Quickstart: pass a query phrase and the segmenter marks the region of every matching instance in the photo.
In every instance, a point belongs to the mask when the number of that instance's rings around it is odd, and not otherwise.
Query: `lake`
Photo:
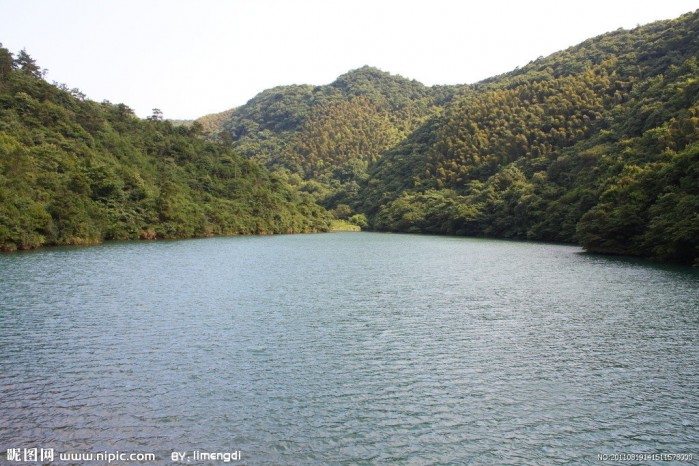
[[[193,456],[198,452],[240,452],[240,464],[598,464],[598,455],[632,453],[699,453],[699,272],[694,269],[585,254],[576,246],[466,238],[368,233],[213,238],[196,240],[112,243],[94,247],[50,249],[0,256],[0,459],[7,460],[7,449],[53,449],[57,465],[60,453],[143,452],[156,454],[155,464],[173,464],[172,452],[185,452],[191,464],[222,464]]]

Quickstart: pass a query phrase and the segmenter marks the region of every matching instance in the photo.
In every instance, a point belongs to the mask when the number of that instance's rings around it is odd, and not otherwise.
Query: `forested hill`
[[[241,107],[177,126],[155,115],[143,122],[127,106],[87,101],[81,93],[47,84],[33,60],[22,51],[16,58],[0,47],[0,249],[29,248],[45,244],[73,244],[141,237],[181,237],[216,234],[315,231],[329,228],[329,215],[377,230],[531,239],[580,243],[589,251],[640,256],[699,266],[699,11],[671,20],[605,34],[507,73],[472,85],[431,87],[369,67],[350,71],[331,84],[284,86],[264,91]]]
[[[535,61],[521,69],[474,85],[472,90],[412,134],[408,139],[389,150],[369,170],[370,176],[351,205],[369,216],[376,230],[442,233],[579,242],[589,251],[644,256],[699,266],[699,11],[674,20],[658,22],[629,31],[619,30],[587,41],[575,47]]]
[[[205,142],[200,136],[201,126],[174,126],[156,113],[147,120],[139,120],[127,106],[88,101],[79,91],[49,84],[43,80],[40,68],[25,51],[15,57],[0,45],[0,250],[28,249],[44,245],[90,244],[107,239],[177,238],[223,234],[243,234],[324,231],[329,228],[330,216],[307,195],[299,192],[255,162],[239,156],[222,144]]]
[[[200,121],[211,131],[233,144],[242,154],[267,164],[339,216],[379,230],[535,239],[580,243],[589,251],[643,256],[689,264],[699,264],[699,69],[699,13],[694,12],[673,20],[658,22],[631,30],[616,30],[504,74],[470,86],[429,87],[367,67],[352,71],[327,86],[285,86],[265,91],[241,107]]]
[[[416,81],[390,74],[369,66],[365,66],[340,76],[331,84],[322,86],[302,85],[281,86],[263,91],[244,105],[218,114],[208,115],[197,120],[211,136],[234,142],[244,155],[264,159],[275,158],[276,152],[284,152],[284,144],[299,132],[312,132],[316,124],[334,117],[336,113],[351,117],[353,111],[368,112],[370,117],[382,119],[393,138],[400,138],[409,134],[440,106],[451,99],[463,86],[443,86],[427,87]],[[287,164],[283,156],[271,163]]]
[[[303,85],[281,86],[260,93],[243,106],[197,120],[210,138],[228,142],[242,155],[260,162],[273,170],[286,176],[289,182],[312,194],[319,203],[332,208],[347,202],[357,194],[360,184],[367,176],[367,168],[386,151],[405,138],[456,96],[467,91],[468,86],[441,86],[427,87],[418,82],[366,66],[342,75],[330,84],[321,86]]]

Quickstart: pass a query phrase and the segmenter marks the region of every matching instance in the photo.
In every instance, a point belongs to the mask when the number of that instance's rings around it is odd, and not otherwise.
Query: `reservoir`
[[[699,271],[632,259],[588,255],[576,246],[510,241],[365,232],[120,243],[0,255],[0,462],[5,463],[8,449],[54,449],[56,465],[59,453],[154,452],[157,464],[173,464],[173,452],[186,453],[192,464],[222,464],[207,454],[228,452],[232,464],[598,464],[598,454],[662,453],[699,455]]]

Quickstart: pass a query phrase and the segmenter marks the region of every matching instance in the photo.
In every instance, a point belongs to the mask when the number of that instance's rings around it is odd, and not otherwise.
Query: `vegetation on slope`
[[[663,21],[629,31],[621,30],[593,39],[508,74],[484,81],[376,161],[352,207],[368,215],[374,229],[537,239],[581,243],[588,251],[643,256],[689,264],[699,264],[699,74],[697,64],[699,53],[699,12],[669,21]]]
[[[264,91],[241,107],[197,120],[210,137],[231,143],[240,154],[264,164],[269,168],[283,174],[290,183],[313,195],[317,202],[332,210],[339,205],[348,205],[358,192],[360,183],[367,177],[368,166],[380,157],[383,152],[410,134],[457,94],[467,90],[462,86],[427,87],[417,82],[366,66],[342,75],[333,83],[323,86],[299,85],[283,86]]]
[[[24,50],[15,59],[7,49],[0,47],[0,250],[27,249],[45,245],[90,244],[109,239],[176,238],[222,234],[284,233],[329,230],[331,217],[306,194],[300,193],[253,161],[236,155],[230,147],[204,141],[199,137],[200,125],[174,127],[157,112],[146,121],[138,119],[126,105],[90,102],[78,91],[46,83],[39,68]]]
[[[156,114],[147,121],[139,121],[126,106],[86,101],[79,91],[68,92],[44,83],[39,69],[23,51],[15,59],[3,48],[0,59],[0,246],[6,249],[99,241],[107,238],[174,237],[213,234],[326,230],[330,227],[329,208],[335,220],[379,230],[520,238],[581,243],[590,252],[635,255],[699,266],[699,11],[676,19],[610,33],[471,86],[430,87],[368,67],[352,70],[327,86],[284,86],[264,91],[240,108],[202,118],[190,125],[174,127]]]
[[[361,223],[378,230],[521,238],[580,243],[589,251],[643,256],[689,264],[699,263],[699,182],[697,175],[699,15],[696,11],[675,20],[658,22],[628,31],[623,29],[594,38],[513,71],[470,86],[432,88],[367,67],[347,73],[328,86],[286,86],[265,91],[240,108],[201,120],[210,132],[220,133],[245,156],[262,162],[331,211],[336,218]]]
[[[368,224],[378,230],[522,238],[581,243],[588,251],[643,256],[689,264],[699,263],[698,99],[699,13],[694,12],[677,19],[609,33],[472,86],[431,88],[367,67],[347,73],[329,86],[288,86],[265,91],[244,106],[216,117],[225,137],[245,155],[268,165],[341,218]]]

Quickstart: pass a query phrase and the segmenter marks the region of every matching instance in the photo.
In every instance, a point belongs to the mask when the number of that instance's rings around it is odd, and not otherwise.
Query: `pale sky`
[[[349,70],[368,65],[430,85],[472,83],[512,69],[605,32],[674,17],[699,8],[699,0],[483,0],[479,1],[455,0],[0,0],[0,42],[14,54],[24,47],[48,73],[46,79],[79,88],[92,100],[128,104],[141,118],[150,115],[152,108],[160,108],[166,118],[193,118],[239,106],[269,87],[291,84],[327,84]]]

